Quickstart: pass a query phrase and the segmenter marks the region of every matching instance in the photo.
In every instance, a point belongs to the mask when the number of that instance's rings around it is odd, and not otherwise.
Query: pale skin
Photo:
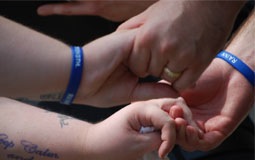
[[[0,95],[13,98],[27,98],[36,100],[53,101],[59,101],[67,86],[70,74],[71,66],[71,50],[69,46],[59,41],[11,21],[3,17],[0,17],[0,32],[1,36],[0,45],[1,50],[0,59],[0,73],[1,77],[0,82]],[[170,85],[163,83],[138,83],[138,77],[131,72],[126,64],[127,58],[132,47],[136,30],[132,31],[122,31],[113,33],[83,46],[84,56],[84,68],[80,86],[77,93],[74,103],[85,104],[100,107],[109,107],[129,103],[132,101],[145,100],[153,98],[167,97],[171,96],[176,98],[177,94]]]
[[[78,160],[82,159],[91,160],[127,160],[140,158],[147,153],[158,149],[159,157],[163,158],[170,152],[174,145],[176,140],[176,135],[175,122],[168,113],[172,112],[176,115],[184,115],[184,117],[191,117],[184,102],[182,98],[174,99],[167,98],[133,103],[125,107],[100,123],[93,124],[75,119],[70,117],[57,115],[56,113],[50,112],[10,99],[1,97],[0,102],[1,109],[0,116],[0,159],[7,159],[13,157],[19,157],[25,159],[31,159],[46,160],[50,159],[71,160],[69,159]],[[151,126],[155,128],[154,132],[142,134],[139,131],[142,126]],[[170,110],[162,110],[162,107],[170,107]],[[64,125],[61,124],[64,120]]]
[[[196,150],[202,150],[206,151],[215,148],[225,140],[238,126],[248,114],[254,103],[254,89],[253,87],[246,78],[226,62],[221,59],[215,58],[198,81],[196,87],[181,93],[190,108],[193,115],[193,118],[204,131],[204,136],[200,139],[196,131],[195,132],[184,126],[178,124],[178,120],[176,120],[177,130],[181,129],[181,133],[187,133],[176,139],[182,140],[176,143],[180,144],[184,149],[191,151]],[[226,49],[226,51],[230,52],[238,57],[244,62],[253,70],[255,70],[254,56],[255,52],[254,42],[255,32],[254,19],[255,21],[255,12],[253,11],[250,17],[232,39]],[[186,135],[190,135],[187,138]]]
[[[174,88],[180,92],[194,85],[196,81],[212,60],[219,50],[223,48],[225,44],[237,15],[239,11],[242,7],[245,1],[191,1],[183,0],[179,1],[159,0],[152,4],[144,11],[140,8],[141,13],[136,16],[130,15],[130,18],[119,27],[119,30],[124,30],[138,28],[138,29],[131,55],[129,59],[129,66],[134,73],[139,76],[144,76],[151,75],[162,78],[172,83]],[[116,5],[120,3],[127,3],[126,1],[122,2],[118,1],[96,1],[92,2],[77,1],[69,3],[59,4],[52,4],[40,7],[37,12],[42,15],[60,14],[69,15],[76,15],[80,14],[91,15],[98,15],[110,19],[115,20]],[[127,13],[123,12],[128,7],[135,8],[139,6],[129,4],[122,8],[118,8],[119,16],[123,15],[123,19],[127,19]],[[180,77],[170,77],[163,72],[165,67],[176,73],[180,73]],[[102,13],[101,6],[106,8]],[[95,3],[102,4],[96,7]],[[141,2],[147,3],[146,0]]]

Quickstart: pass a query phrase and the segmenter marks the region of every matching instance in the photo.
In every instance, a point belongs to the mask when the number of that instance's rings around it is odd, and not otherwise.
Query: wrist
[[[81,137],[82,135],[82,140],[80,141],[80,145],[82,149],[83,155],[81,156],[85,159],[92,160],[99,160],[104,159],[103,151],[102,153],[100,150],[100,145],[101,147],[100,141],[97,141],[101,138],[97,137],[98,133],[99,135],[103,132],[98,132],[97,128],[98,124],[91,124],[89,123],[83,131]],[[102,137],[101,135],[100,137]]]
[[[76,95],[79,88],[82,77],[83,71],[83,50],[81,47],[75,46],[71,46],[72,58],[72,64],[70,76],[69,81],[63,96],[61,100],[62,105],[63,104],[70,105],[73,101]]]
[[[224,50],[220,52],[216,57],[221,59],[228,63],[230,65],[236,70],[244,76],[249,83],[254,87],[254,82],[255,84],[254,78],[254,74],[255,74],[253,70],[244,62],[236,56],[233,54]]]

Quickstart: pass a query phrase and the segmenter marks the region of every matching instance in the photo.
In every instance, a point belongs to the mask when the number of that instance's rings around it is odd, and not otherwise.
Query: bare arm
[[[198,122],[205,132],[204,138],[197,140],[195,137],[195,141],[190,141],[187,145],[181,141],[180,143],[185,149],[191,151],[195,149],[204,150],[209,150],[217,146],[225,140],[238,126],[248,114],[254,103],[254,88],[245,77],[225,61],[216,57],[198,81],[195,87],[184,92],[182,94],[192,111],[194,120]],[[245,24],[237,33],[236,35],[226,48],[226,51],[230,52],[238,57],[244,62],[253,70],[255,69],[254,56],[254,36],[255,30],[254,25],[255,15],[253,10],[253,12]]]
[[[91,124],[66,116],[46,111],[26,104],[20,103],[16,101],[4,98],[0,98],[0,104],[1,108],[0,115],[0,159],[15,159],[15,157],[20,157],[20,159],[29,159],[52,160],[56,159],[67,160],[74,159],[78,160],[85,156],[84,151],[83,145],[87,131]]]
[[[105,160],[105,156],[109,160],[124,160],[137,159],[147,152],[154,150],[159,149],[160,157],[163,157],[171,150],[175,143],[175,128],[174,121],[161,108],[161,106],[174,103],[175,99],[163,99],[134,103],[122,109],[100,123],[92,124],[63,115],[53,113],[25,104],[9,99],[0,97],[0,159],[28,159],[51,160],[57,159],[62,160],[80,160],[84,159],[89,160]],[[148,134],[139,134],[141,126],[154,126],[160,132],[155,132]]]
[[[26,27],[1,17],[0,18],[0,35],[1,33],[0,46],[0,96],[15,98],[23,97],[38,100],[42,100],[59,101],[66,89],[70,74],[71,62],[71,48],[59,41],[32,30]],[[109,107],[132,102],[132,101],[145,100],[153,98],[166,97],[172,95],[176,95],[175,91],[169,85],[160,83],[139,83],[139,78],[131,72],[126,64],[126,60],[132,47],[135,34],[135,29],[130,31],[122,31],[113,33],[98,39],[82,47],[84,54],[84,62],[81,82],[74,102],[81,104],[88,104],[88,105]]]
[[[10,97],[28,97],[36,99],[39,99],[40,95],[48,93],[53,93],[58,94],[62,93],[67,85],[70,72],[71,62],[71,55],[68,46],[56,40],[17,24],[2,17],[0,17],[0,33],[1,37],[0,42],[0,79],[0,89],[1,87],[0,95],[4,95]]]

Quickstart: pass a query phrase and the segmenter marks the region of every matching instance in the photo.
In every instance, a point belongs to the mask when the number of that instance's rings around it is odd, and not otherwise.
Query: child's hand
[[[154,100],[134,103],[122,109],[111,116],[107,119],[99,123],[92,126],[88,133],[87,138],[87,150],[91,153],[93,157],[98,160],[107,158],[108,159],[120,159],[124,160],[137,159],[142,157],[146,153],[156,150],[158,150],[159,155],[162,159],[167,153],[169,153],[175,144],[176,134],[175,124],[171,117],[167,113],[161,109],[161,106],[165,104],[174,101],[171,99],[160,99]],[[155,128],[155,131],[150,133],[145,134],[141,134],[140,130],[142,126],[150,126]]]

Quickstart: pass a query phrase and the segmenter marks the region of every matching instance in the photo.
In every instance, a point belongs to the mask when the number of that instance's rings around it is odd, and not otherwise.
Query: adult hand
[[[232,2],[204,1],[178,1],[160,0],[149,7],[147,10],[123,23],[118,29],[120,30],[127,29],[138,28],[132,55],[130,57],[129,65],[134,73],[140,76],[147,76],[148,74],[162,78],[173,83],[174,88],[179,91],[186,89],[194,84],[201,74],[209,64],[213,58],[224,45],[229,34],[236,16],[240,8],[244,2]]]
[[[114,21],[123,21],[127,19],[136,15],[144,10],[150,5],[156,1],[157,0],[135,1],[120,1],[110,0],[104,1],[106,0],[93,0],[95,1],[87,0],[79,0],[81,1],[76,1],[66,2],[51,4],[47,4],[39,7],[37,11],[39,15],[45,16],[52,15],[93,15],[100,16],[107,19]]]
[[[84,46],[83,49],[85,54],[84,57],[84,68],[83,75],[79,89],[74,102],[84,104],[95,106],[106,107],[129,103],[135,101],[146,100],[154,98],[167,97],[176,97],[177,93],[173,90],[171,86],[165,83],[156,83],[154,82],[150,83],[138,82],[139,78],[130,71],[126,63],[127,60],[133,46],[133,43],[136,32],[136,30],[132,30],[130,31],[122,31],[114,33],[94,41]]]
[[[246,79],[237,71],[224,61],[220,59],[214,59],[212,63],[208,68],[202,75],[198,81],[196,87],[186,91],[181,94],[184,98],[190,108],[193,115],[193,118],[204,131],[203,137],[199,137],[198,132],[194,130],[194,128],[190,126],[186,127],[185,125],[179,123],[177,119],[177,122],[176,120],[178,132],[177,133],[181,132],[182,134],[177,137],[177,143],[182,146],[186,150],[190,151],[197,150],[201,150],[206,151],[214,148],[226,139],[238,126],[241,122],[247,115],[252,106],[253,101],[254,103],[253,89]]]
[[[95,154],[92,154],[93,159],[99,160],[104,158],[111,159],[134,160],[142,157],[146,153],[156,150],[158,150],[159,155],[162,159],[172,149],[175,143],[176,133],[174,121],[166,112],[162,110],[162,106],[167,105],[172,106],[176,101],[176,99],[171,99],[161,99],[139,102],[133,103],[130,105],[125,107],[111,116],[107,119],[102,122],[95,125],[91,127],[87,133],[86,144],[87,151]],[[154,132],[144,134],[140,133],[141,126],[148,126],[156,128]]]

